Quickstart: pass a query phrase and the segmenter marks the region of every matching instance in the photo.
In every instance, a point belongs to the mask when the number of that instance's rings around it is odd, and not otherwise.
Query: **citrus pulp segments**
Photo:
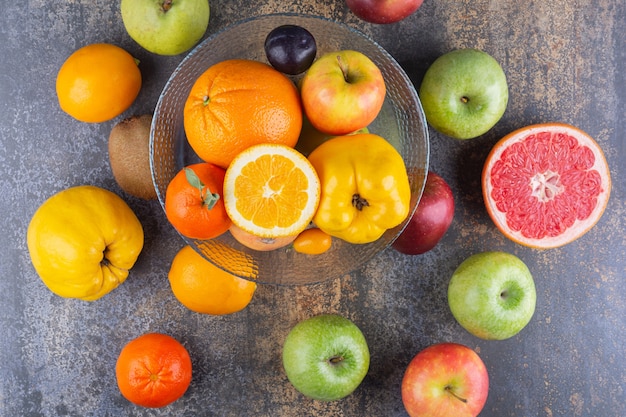
[[[555,248],[576,240],[596,224],[602,215],[609,199],[611,184],[609,168],[603,153],[596,141],[584,132],[570,125],[559,123],[547,123],[528,126],[510,133],[498,142],[487,157],[482,174],[483,195],[487,211],[497,227],[505,236],[522,245],[537,248]]]
[[[309,161],[299,152],[289,146],[278,144],[262,144],[253,146],[238,154],[227,169],[224,184],[224,200],[226,211],[235,225],[247,232],[260,237],[275,238],[296,235],[308,226],[316,212],[320,196],[320,182],[315,170]],[[280,195],[286,187],[298,188],[296,195]],[[289,172],[278,173],[285,165],[289,166]],[[269,224],[264,221],[267,217],[276,220]]]

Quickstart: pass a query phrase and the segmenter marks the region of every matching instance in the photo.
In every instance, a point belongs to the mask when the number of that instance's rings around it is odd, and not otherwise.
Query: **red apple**
[[[382,73],[376,64],[368,57],[361,52],[350,50],[325,53],[307,70],[301,82],[301,97],[306,116],[316,130],[333,135],[345,135],[366,127],[376,118],[382,107],[385,99],[386,89]]]
[[[445,234],[452,222],[454,215],[455,205],[452,190],[443,178],[434,172],[429,172],[422,196],[415,211],[404,230],[392,244],[393,248],[402,253],[410,255],[422,254],[434,248]]]
[[[346,3],[353,13],[363,20],[371,23],[384,24],[395,23],[407,17],[417,10],[423,2],[423,0],[346,0]]]
[[[443,416],[466,417],[475,417],[481,412],[487,399],[489,386],[488,372],[483,362],[476,352],[464,345],[453,343],[440,343],[429,346],[417,354],[408,365],[402,381],[401,388],[402,401],[407,412],[411,417],[439,417]]]

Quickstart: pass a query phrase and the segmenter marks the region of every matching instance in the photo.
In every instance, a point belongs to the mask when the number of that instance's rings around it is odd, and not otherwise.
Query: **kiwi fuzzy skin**
[[[114,126],[110,132],[108,144],[109,161],[114,178],[123,191],[133,196],[147,200],[152,200],[157,198],[156,190],[152,181],[149,158],[149,141],[152,118],[151,114],[132,116],[121,121]]]

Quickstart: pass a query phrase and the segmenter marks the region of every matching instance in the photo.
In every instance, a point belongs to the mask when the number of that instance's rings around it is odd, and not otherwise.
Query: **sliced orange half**
[[[316,212],[320,196],[320,181],[314,168],[302,154],[289,146],[277,144],[260,144],[248,148],[236,156],[227,169],[224,182],[224,202],[227,213],[235,225],[247,232],[260,237],[273,238],[296,235],[307,227]]]

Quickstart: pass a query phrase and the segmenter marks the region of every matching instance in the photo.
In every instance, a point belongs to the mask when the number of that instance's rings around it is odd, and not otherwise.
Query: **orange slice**
[[[306,157],[296,150],[286,145],[266,143],[253,146],[240,153],[233,159],[226,172],[224,183],[224,202],[227,213],[235,225],[247,232],[259,237],[274,238],[296,235],[307,227],[316,212],[320,196],[320,182],[315,170]]]

